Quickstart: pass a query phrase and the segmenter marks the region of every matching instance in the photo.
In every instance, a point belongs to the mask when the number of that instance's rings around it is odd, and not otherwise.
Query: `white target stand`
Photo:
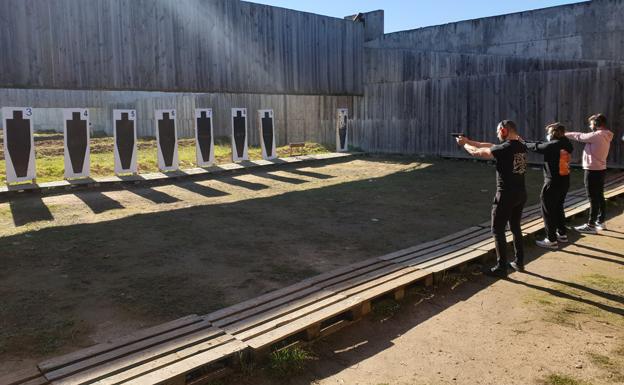
[[[232,114],[232,161],[235,162],[244,161],[249,159],[248,154],[248,144],[247,121],[247,108],[234,108],[231,110]]]
[[[85,178],[89,177],[90,171],[90,142],[89,113],[88,109],[67,108],[69,109],[63,109],[64,135],[64,164],[65,168],[64,175],[65,179],[81,178]]]
[[[114,170],[116,175],[125,174],[132,174],[134,175],[138,173],[137,156],[137,144],[136,121],[136,110],[117,109],[113,111],[114,139]]]
[[[274,113],[272,109],[266,109],[264,110],[258,110],[258,116],[257,118],[260,142],[261,142],[262,156],[264,160],[269,160],[277,158],[276,151],[276,147],[274,123]]]
[[[208,108],[209,109],[195,109],[195,129],[196,151],[196,158],[198,167],[207,167],[214,164],[214,143],[213,120],[213,114],[212,109]]]
[[[341,108],[337,109],[336,139],[336,152],[348,152],[348,109]]]
[[[179,167],[178,151],[177,144],[176,113],[176,109],[171,109],[167,110],[155,110],[155,124],[158,152],[157,150],[158,166],[161,171],[176,171]]]
[[[4,152],[6,171],[6,184],[28,182],[36,183],[34,140],[32,119],[34,110],[30,107],[2,107],[3,124]]]

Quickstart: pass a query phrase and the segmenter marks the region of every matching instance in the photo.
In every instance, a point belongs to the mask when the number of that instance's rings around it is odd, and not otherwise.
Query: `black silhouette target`
[[[132,159],[134,154],[135,142],[134,120],[129,120],[129,112],[122,112],[119,120],[115,120],[116,128],[116,144],[121,165],[122,170],[130,170],[132,165]]]
[[[236,111],[236,116],[234,116],[233,121],[234,141],[238,159],[244,157],[245,144],[246,134],[246,117],[242,115],[242,110]]]
[[[270,112],[266,111],[268,112],[264,112],[264,115],[261,120],[262,132],[262,138],[264,145],[267,157],[272,157],[274,149],[274,138],[273,119],[271,116]]]
[[[197,133],[197,140],[201,154],[202,158],[206,162],[211,159],[212,135],[212,126],[211,117],[207,116],[207,111],[200,111],[200,117],[196,117]]]
[[[88,144],[88,121],[81,119],[81,112],[77,111],[71,112],[71,119],[66,121],[66,144],[71,167],[74,174],[82,174],[85,166],[86,155]]]
[[[348,117],[348,110],[344,109],[338,109],[337,130],[337,143],[338,151],[345,151],[347,146]]]
[[[173,163],[176,143],[175,120],[171,119],[169,112],[164,112],[161,119],[158,122],[159,143],[165,167],[173,167]]]
[[[31,159],[31,150],[32,148],[31,139],[30,120],[23,117],[23,111],[14,109],[12,118],[6,120],[6,147],[12,163],[17,178],[23,178],[27,177]]]

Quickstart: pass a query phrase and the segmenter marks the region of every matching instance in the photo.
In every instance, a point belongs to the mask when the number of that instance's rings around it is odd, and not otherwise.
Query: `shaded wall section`
[[[606,114],[618,139],[624,132],[624,65],[617,63],[563,60],[533,59],[479,55],[368,49],[367,54],[367,78],[371,81],[365,85],[365,96],[357,99],[352,123],[353,145],[368,151],[455,156],[465,155],[447,133],[461,130],[471,137],[496,142],[495,126],[501,119],[511,119],[517,122],[524,137],[538,139],[544,138],[543,126],[548,122],[561,121],[570,129],[584,130],[586,126],[585,118],[596,111]],[[613,143],[609,160],[612,165],[624,166],[622,143],[618,140]],[[576,147],[575,160],[580,160],[580,146]]]
[[[398,32],[388,34],[365,44],[371,48],[401,48],[462,53],[469,53],[597,60],[611,60],[624,61],[624,0],[594,0],[593,1],[465,21]]]
[[[137,90],[305,94],[362,94],[361,47],[364,41],[364,28],[362,23],[234,0],[3,0],[0,16],[0,88],[95,89],[120,90]]]

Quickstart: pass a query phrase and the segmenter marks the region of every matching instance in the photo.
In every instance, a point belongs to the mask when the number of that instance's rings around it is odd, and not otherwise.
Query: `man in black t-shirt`
[[[507,276],[506,235],[506,226],[508,222],[513,236],[513,242],[515,254],[515,261],[508,264],[517,271],[524,271],[524,257],[521,224],[522,211],[527,199],[525,184],[525,174],[527,166],[527,148],[520,140],[515,123],[509,120],[502,120],[497,127],[497,136],[501,143],[496,145],[490,143],[473,141],[463,136],[457,137],[457,143],[462,146],[470,155],[485,159],[496,159],[496,177],[497,191],[493,203],[491,215],[491,226],[494,237],[497,256],[497,264],[490,270],[492,274],[501,277]]]

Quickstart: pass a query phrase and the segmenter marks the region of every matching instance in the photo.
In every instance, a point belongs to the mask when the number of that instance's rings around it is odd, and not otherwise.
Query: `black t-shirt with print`
[[[500,144],[491,147],[491,154],[496,158],[497,180],[497,191],[502,192],[526,192],[525,183],[525,174],[527,166],[527,149],[525,145],[517,140],[507,140]]]

